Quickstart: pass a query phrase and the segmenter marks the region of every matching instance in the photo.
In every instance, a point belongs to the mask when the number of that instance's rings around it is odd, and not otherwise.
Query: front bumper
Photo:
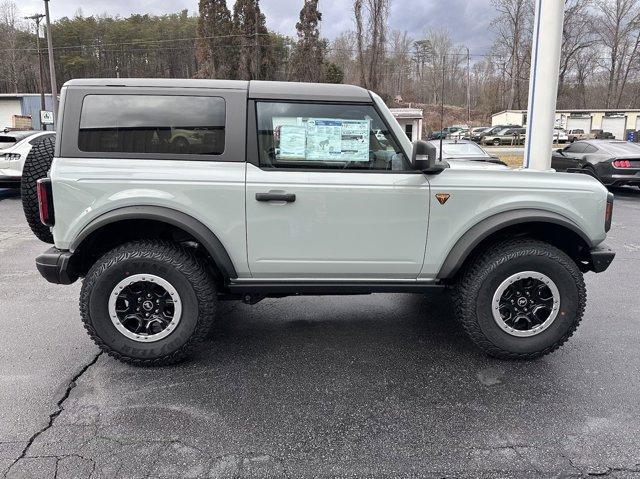
[[[589,252],[589,270],[598,273],[605,271],[609,266],[615,257],[615,253],[603,243],[593,248]]]
[[[50,283],[59,284],[70,284],[74,282],[79,278],[73,266],[73,253],[52,247],[40,255],[36,259],[36,266],[41,275]]]

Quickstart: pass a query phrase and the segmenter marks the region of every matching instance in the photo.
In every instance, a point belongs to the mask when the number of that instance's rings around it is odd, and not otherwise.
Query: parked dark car
[[[475,142],[479,143],[481,139],[483,134],[488,132],[494,128],[492,127],[475,127],[477,128],[472,128],[470,131],[469,139],[470,139]]]
[[[496,133],[484,134],[480,143],[483,145],[492,145],[496,146],[503,145],[515,145],[524,144],[526,135],[526,128],[520,127],[513,128],[509,127],[501,130]]]
[[[444,138],[447,138],[447,136],[463,128],[454,126],[452,127],[446,127],[443,129],[439,131],[433,131],[428,137],[429,140]]]
[[[592,174],[607,186],[635,185],[640,187],[640,145],[620,140],[580,140],[554,152],[553,151],[551,165],[556,171],[564,171],[586,173]]]
[[[595,130],[591,130],[591,132],[594,136],[595,139],[615,139],[615,137],[612,133],[605,131],[601,129],[593,129]]]
[[[488,135],[494,135],[503,130],[507,128],[521,128],[521,125],[496,125],[489,128],[480,134],[478,138],[471,138],[478,143],[482,143],[483,138]]]

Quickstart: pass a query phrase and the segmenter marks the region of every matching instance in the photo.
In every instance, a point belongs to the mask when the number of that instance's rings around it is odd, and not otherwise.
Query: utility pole
[[[58,106],[57,89],[55,68],[54,61],[53,49],[51,31],[49,8],[48,6],[49,0],[44,0],[47,31],[47,36],[48,52],[50,75],[51,87],[52,101],[53,107],[54,129],[56,128],[58,116]]]
[[[470,73],[470,52],[469,47],[465,46],[467,53],[467,103],[468,123],[470,126],[471,118],[471,96]]]
[[[41,110],[46,110],[45,96],[44,89],[44,81],[43,62],[42,55],[40,47],[40,23],[41,19],[46,16],[43,14],[35,14],[33,15],[25,18],[25,19],[34,20],[36,27],[36,44],[39,66],[39,87],[41,103]],[[41,124],[41,128],[45,130],[47,125]]]
[[[255,79],[259,79],[260,73],[260,56],[258,36],[259,28],[258,30],[259,14],[259,0],[255,0],[255,15],[254,26],[255,48],[255,60],[256,64]]]

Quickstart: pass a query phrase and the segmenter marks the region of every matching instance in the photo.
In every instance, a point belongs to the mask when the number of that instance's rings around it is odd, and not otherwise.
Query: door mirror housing
[[[418,140],[413,143],[412,158],[412,164],[415,169],[428,174],[436,174],[440,173],[449,166],[446,162],[437,160],[437,149],[430,143],[422,140]]]
[[[562,155],[564,154],[564,148],[560,148],[556,150],[556,152]]]

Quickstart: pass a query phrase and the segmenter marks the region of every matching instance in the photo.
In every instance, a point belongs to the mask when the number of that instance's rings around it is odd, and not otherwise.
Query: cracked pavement
[[[425,477],[603,477],[640,478],[640,300],[636,291],[640,281],[640,190],[617,190],[614,223],[608,242],[618,256],[607,273],[586,275],[589,300],[585,317],[576,334],[560,351],[534,362],[499,361],[482,356],[455,325],[444,296],[380,295],[348,297],[268,299],[254,306],[231,305],[204,350],[189,362],[173,367],[146,369],[127,366],[99,353],[82,329],[77,306],[79,283],[68,287],[49,284],[39,277],[32,260],[47,247],[29,233],[17,198],[0,195],[0,318],[4,332],[0,348],[0,470],[6,478],[90,478]]]

